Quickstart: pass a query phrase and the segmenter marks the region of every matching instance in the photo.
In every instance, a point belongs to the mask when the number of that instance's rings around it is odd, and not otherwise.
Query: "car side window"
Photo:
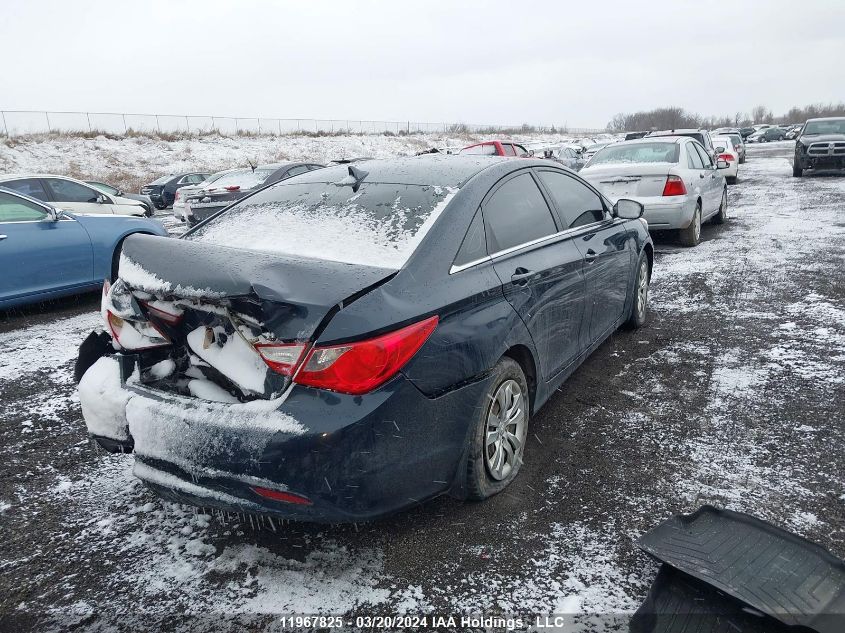
[[[553,217],[541,192],[530,173],[526,172],[505,181],[482,206],[488,249],[493,253],[526,243],[553,234],[557,231]]]
[[[591,189],[574,178],[556,171],[543,170],[538,172],[541,180],[547,188],[559,211],[564,229],[587,225],[604,220],[605,208],[600,196]]]
[[[11,189],[32,197],[47,202],[49,198],[42,184],[38,179],[31,178],[29,179],[22,179],[5,182],[0,183],[1,186]]]
[[[502,145],[503,151],[505,156],[515,156],[516,152],[513,145],[511,144],[503,143]]]
[[[454,262],[454,266],[461,266],[466,264],[483,258],[487,256],[487,250],[484,223],[482,218],[482,214],[479,210],[474,216],[456,256]]]
[[[705,168],[700,155],[696,150],[696,144],[691,142],[687,142],[686,147],[688,166],[690,169],[701,170]]]
[[[56,201],[61,202],[96,203],[98,196],[102,194],[89,187],[67,180],[55,178],[50,178],[46,180],[48,186],[51,190]]]
[[[288,171],[285,177],[292,177],[309,171],[308,167],[304,165],[300,165],[292,168]]]
[[[708,169],[713,167],[713,162],[709,155],[704,148],[697,144],[693,144],[701,159],[703,164],[703,169]]]
[[[8,222],[38,221],[47,217],[47,212],[40,206],[14,195],[4,192],[0,192],[0,223]]]

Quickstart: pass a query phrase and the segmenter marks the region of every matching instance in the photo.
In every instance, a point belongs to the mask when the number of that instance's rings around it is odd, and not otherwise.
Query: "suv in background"
[[[845,169],[845,117],[827,117],[810,119],[806,122],[796,140],[793,167],[793,176],[802,177],[805,169]]]
[[[649,133],[646,137],[676,136],[680,136],[692,138],[698,141],[705,149],[710,157],[715,160],[715,150],[709,131],[702,129],[676,129],[672,130],[657,131]]]
[[[183,186],[200,184],[206,180],[210,174],[203,172],[189,172],[191,173],[173,174],[160,177],[151,183],[143,186],[140,190],[140,194],[149,196],[156,208],[162,210],[172,205],[175,199],[176,190]]]
[[[487,141],[467,146],[460,150],[460,154],[469,155],[482,155],[497,156],[520,157],[526,157],[530,156],[529,152],[522,145],[506,141],[493,140],[495,141]]]

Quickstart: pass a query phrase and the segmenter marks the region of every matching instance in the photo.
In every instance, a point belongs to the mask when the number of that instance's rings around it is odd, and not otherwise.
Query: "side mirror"
[[[718,147],[715,149],[716,153],[721,153],[725,152],[726,147]]]
[[[108,203],[108,198],[104,195],[102,194],[98,194],[96,198],[96,202],[99,204],[104,204]]]
[[[53,207],[49,207],[47,210],[47,220],[51,222],[56,222],[60,220],[65,217],[63,210]]]
[[[643,216],[644,210],[643,204],[634,200],[624,198],[617,200],[613,207],[613,216],[625,219],[637,219]]]
[[[122,190],[118,190],[115,195],[118,197],[122,197],[125,195],[123,191]]]
[[[528,151],[528,156],[532,156],[531,157],[535,156],[535,151],[532,149]]]
[[[729,162],[721,159],[716,162],[717,169],[726,169],[730,167]]]

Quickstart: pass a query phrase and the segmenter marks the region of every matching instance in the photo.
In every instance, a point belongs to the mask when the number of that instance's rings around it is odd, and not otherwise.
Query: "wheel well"
[[[132,235],[137,235],[141,234],[148,235],[153,235],[146,231],[138,231],[129,234],[120,239],[114,249],[112,257],[111,273],[111,277],[110,281],[113,282],[118,278],[119,256],[122,250],[122,245],[126,238]]]
[[[512,359],[519,364],[526,377],[529,389],[529,405],[533,415],[534,403],[537,385],[537,375],[536,368],[533,357],[529,349],[523,345],[515,345],[508,349],[503,355]]]
[[[644,248],[645,253],[647,258],[649,270],[649,282],[652,276],[654,256],[653,247],[651,244],[646,244]]]

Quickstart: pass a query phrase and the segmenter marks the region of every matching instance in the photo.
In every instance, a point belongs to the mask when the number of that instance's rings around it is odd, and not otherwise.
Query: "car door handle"
[[[527,285],[530,279],[539,274],[535,271],[531,271],[525,268],[519,267],[514,272],[511,277],[511,281],[513,285],[522,286]]]
[[[598,257],[598,254],[592,249],[588,249],[588,250],[585,255],[584,258],[587,263],[591,263],[595,261]]]

